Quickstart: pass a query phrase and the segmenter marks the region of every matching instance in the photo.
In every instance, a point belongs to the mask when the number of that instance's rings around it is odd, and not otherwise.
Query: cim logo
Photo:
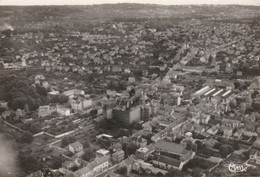
[[[245,172],[246,172],[249,167],[254,167],[255,169],[255,166],[253,165],[251,165],[246,162],[242,164],[236,164],[232,162],[227,165],[227,166],[230,172],[234,173]]]

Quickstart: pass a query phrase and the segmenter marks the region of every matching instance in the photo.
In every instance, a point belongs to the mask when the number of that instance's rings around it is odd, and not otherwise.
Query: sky
[[[84,5],[103,4],[124,3],[137,3],[152,4],[173,5],[181,5],[200,4],[218,4],[225,5],[230,4],[249,5],[260,6],[260,0],[0,0],[0,5]]]

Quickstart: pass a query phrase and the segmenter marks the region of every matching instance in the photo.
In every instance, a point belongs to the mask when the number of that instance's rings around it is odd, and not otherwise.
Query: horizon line
[[[145,5],[166,6],[253,6],[255,7],[260,6],[260,3],[259,5],[255,4],[236,4],[232,3],[228,4],[209,3],[189,4],[168,4],[144,3],[140,3],[134,2],[136,3],[126,2],[119,3],[121,2],[117,3],[106,3],[88,4],[0,4],[0,6],[12,6],[16,7],[27,6],[91,6],[106,5],[110,5],[127,4]]]

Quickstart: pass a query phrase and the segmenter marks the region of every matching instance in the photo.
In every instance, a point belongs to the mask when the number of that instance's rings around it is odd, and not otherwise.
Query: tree
[[[118,169],[118,173],[122,175],[127,175],[127,168],[128,167],[124,166]]]
[[[61,104],[69,102],[68,101],[68,97],[64,95],[56,95],[52,96],[49,100],[49,103],[60,103]]]
[[[198,147],[196,143],[194,143],[192,149],[195,153],[196,152],[198,151]]]
[[[258,134],[259,136],[260,134],[260,127],[258,127],[256,131]]]
[[[259,93],[258,91],[254,91],[251,95],[251,96],[252,99],[257,98],[255,97],[260,94]]]
[[[40,132],[41,129],[39,128],[41,127],[39,122],[35,122],[33,123],[29,123],[28,128],[29,131],[33,133],[37,133]]]
[[[208,64],[211,64],[213,59],[214,58],[210,55],[208,60]]]
[[[226,158],[228,154],[229,154],[233,151],[233,147],[229,145],[222,145],[221,147],[220,145],[219,152],[220,150],[220,155],[225,158]]]
[[[193,146],[193,143],[189,140],[188,139],[186,146],[187,151],[188,150],[192,150]]]
[[[61,141],[61,147],[64,147],[76,140],[73,139],[75,138],[68,137],[64,137]]]
[[[33,140],[33,136],[31,132],[25,131],[27,132],[25,132],[21,135],[20,140],[22,143],[26,143],[30,144]]]
[[[85,148],[89,148],[90,146],[89,141],[87,139],[83,144],[84,149]]]
[[[46,97],[47,95],[47,91],[44,87],[37,85],[36,84],[36,89],[38,94]]]
[[[38,162],[36,157],[31,154],[31,152],[26,152],[26,153],[21,151],[20,153],[19,151],[18,157],[19,167],[21,167],[22,171],[23,171],[28,174],[29,173],[36,171],[42,168],[42,167],[39,162]]]
[[[236,107],[236,103],[234,101],[230,101],[229,105],[231,109],[235,109]]]
[[[98,112],[97,109],[93,109],[90,111],[90,115],[93,117],[96,116]]]
[[[59,98],[59,103],[64,104],[62,103],[67,103],[69,99],[68,98],[68,97],[64,95],[60,95]]]
[[[55,157],[52,162],[52,167],[53,169],[57,169],[61,167],[62,165],[62,158],[60,157]]]
[[[0,114],[2,114],[6,109],[2,107],[0,107]]]
[[[202,76],[206,76],[207,74],[206,70],[205,72],[204,70],[201,74]]]
[[[76,171],[79,169],[77,166],[73,166],[71,169],[71,171],[75,172]]]
[[[89,161],[93,158],[95,157],[95,152],[94,154],[93,149],[89,148],[87,150],[86,148],[84,155],[82,157],[83,160]]]
[[[241,85],[239,82],[234,82],[234,85],[235,89],[239,89]]]
[[[19,98],[15,98],[11,103],[11,106],[14,110],[21,109],[23,110],[26,103],[26,101],[25,97],[17,97]]]

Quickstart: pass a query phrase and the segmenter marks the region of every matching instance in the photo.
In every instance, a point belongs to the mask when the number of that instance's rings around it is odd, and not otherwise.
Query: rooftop
[[[104,149],[100,149],[95,152],[103,155],[109,154],[109,151]]]
[[[168,152],[171,153],[179,155],[181,155],[185,154],[185,146],[171,142],[167,142],[162,140],[163,141],[157,141],[154,145],[154,146],[156,149],[160,149]]]
[[[79,142],[77,141],[68,145],[72,146],[74,148],[83,147],[83,145]]]
[[[178,160],[164,156],[160,156],[156,155],[154,159],[160,162],[162,162],[166,164],[173,165],[171,166],[180,167],[178,166],[182,163],[180,162],[182,161]]]

